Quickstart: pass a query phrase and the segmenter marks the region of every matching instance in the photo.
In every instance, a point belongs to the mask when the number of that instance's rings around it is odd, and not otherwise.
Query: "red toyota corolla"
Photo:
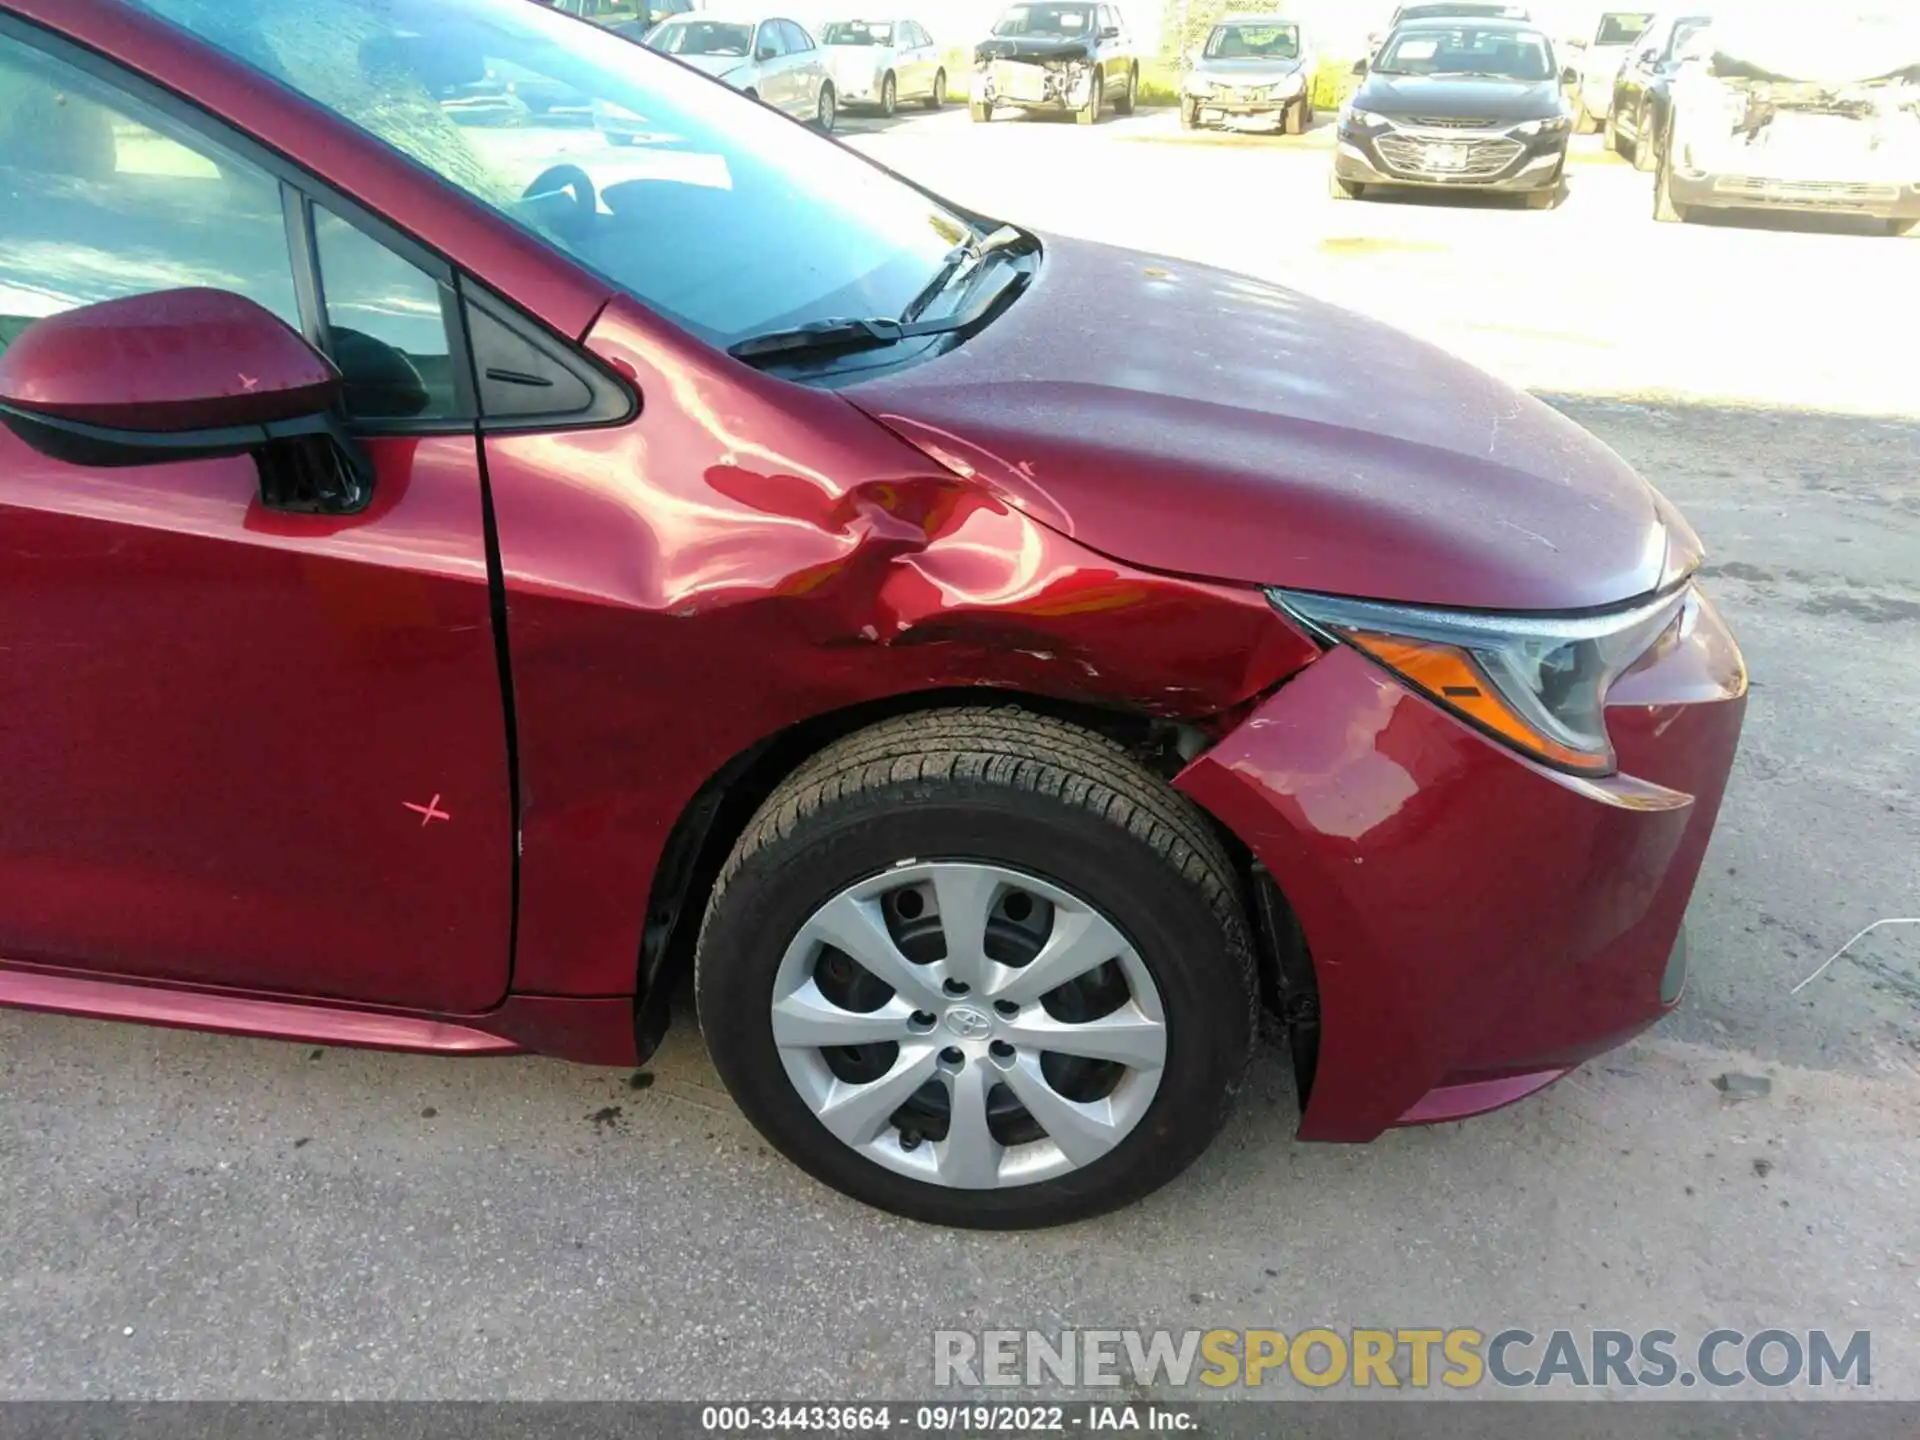
[[[1388,328],[1257,280],[1006,226],[943,201],[670,60],[525,0],[0,0],[0,1004],[336,1044],[636,1064],[655,1047],[689,968],[712,1060],[751,1121],[802,1168],[870,1204],[952,1225],[1045,1225],[1130,1201],[1177,1174],[1216,1134],[1239,1085],[1263,1003],[1289,1035],[1307,1139],[1348,1141],[1486,1110],[1530,1093],[1664,1014],[1684,985],[1683,919],[1736,745],[1747,683],[1735,642],[1693,580],[1701,551],[1687,524],[1611,451],[1544,406]]]

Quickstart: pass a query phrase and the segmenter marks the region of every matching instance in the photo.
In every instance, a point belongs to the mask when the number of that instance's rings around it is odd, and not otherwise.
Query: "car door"
[[[790,113],[792,102],[792,78],[784,63],[786,48],[775,20],[764,20],[756,27],[752,48],[751,83],[764,103]]]
[[[933,94],[935,76],[938,66],[938,56],[928,35],[917,22],[910,20],[895,25],[896,40],[903,36],[908,49],[905,67],[911,77],[902,84],[903,94],[908,94],[917,99],[928,98]]]
[[[1664,48],[1664,38],[1670,27],[1657,22],[1634,42],[1616,83],[1614,109],[1616,127],[1631,132],[1637,124],[1642,101]]]
[[[1119,97],[1125,94],[1132,61],[1130,46],[1123,18],[1117,8],[1110,6],[1100,6],[1100,22],[1103,39],[1100,46],[1103,66],[1110,96]]]
[[[787,51],[786,63],[793,88],[793,102],[788,111],[797,118],[810,121],[818,115],[820,90],[827,78],[823,54],[816,45],[810,33],[793,21],[783,19],[779,24]]]
[[[48,455],[0,426],[0,957],[92,972],[451,1011],[481,1011],[503,998],[510,968],[513,828],[499,652],[495,637],[470,369],[453,340],[451,273],[336,197],[310,198],[277,162],[151,86],[0,16],[0,349],[44,316],[144,292],[201,284],[246,295],[328,350],[347,377],[351,421],[375,467],[371,503],[356,515],[269,509],[250,456],[101,469]]]

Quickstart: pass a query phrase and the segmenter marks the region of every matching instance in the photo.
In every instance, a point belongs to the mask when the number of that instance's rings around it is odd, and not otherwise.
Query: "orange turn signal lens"
[[[1449,644],[1361,630],[1349,630],[1343,638],[1448,709],[1452,710],[1517,748],[1561,768],[1592,774],[1609,774],[1615,766],[1610,749],[1598,753],[1576,749],[1548,736],[1514,709],[1467,651]]]

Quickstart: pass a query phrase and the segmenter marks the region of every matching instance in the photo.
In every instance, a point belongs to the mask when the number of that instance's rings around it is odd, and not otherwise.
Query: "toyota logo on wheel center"
[[[992,1021],[986,1014],[976,1009],[962,1006],[948,1010],[945,1019],[946,1027],[960,1038],[970,1040],[984,1040],[992,1031]]]

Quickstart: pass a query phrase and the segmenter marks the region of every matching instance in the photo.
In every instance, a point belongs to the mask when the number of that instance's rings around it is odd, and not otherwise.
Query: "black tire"
[[[1183,128],[1194,129],[1199,126],[1199,106],[1197,101],[1189,98],[1182,98],[1180,105],[1180,117]]]
[[[947,100],[948,80],[946,71],[942,68],[937,71],[933,90],[923,103],[925,108],[932,111],[937,111],[943,108]]]
[[[1620,155],[1623,142],[1619,133],[1617,122],[1617,109],[1608,115],[1603,130],[1602,146],[1605,151]]]
[[[1588,135],[1598,132],[1601,123],[1587,108],[1584,101],[1580,101],[1576,111],[1573,128],[1576,134]]]
[[[988,123],[992,118],[992,107],[986,104],[974,102],[969,105],[972,123]]]
[[[897,80],[894,73],[889,72],[884,76],[880,106],[880,115],[886,118],[891,118],[897,113],[898,105]]]
[[[1653,201],[1653,218],[1660,223],[1685,223],[1689,217],[1689,208],[1673,200],[1671,192],[1671,136],[1661,137],[1658,149]]]
[[[1302,134],[1306,126],[1305,100],[1301,99],[1288,104],[1283,113],[1283,128],[1285,135],[1296,136]]]
[[[1658,152],[1657,123],[1649,107],[1643,105],[1638,113],[1636,127],[1631,156],[1633,167],[1637,172],[1646,173],[1653,171],[1657,167]]]
[[[1115,106],[1116,113],[1123,116],[1133,115],[1137,107],[1138,73],[1137,68],[1130,68],[1124,93]]]
[[[1226,1120],[1251,1052],[1257,1009],[1253,956],[1232,865],[1202,813],[1107,739],[1061,721],[1013,709],[968,708],[885,721],[830,746],[790,776],[761,807],[721,871],[707,909],[695,964],[699,1017],[714,1063],[737,1104],[766,1139],[817,1179],[865,1203],[923,1222],[979,1228],[1025,1228],[1066,1223],[1127,1205],[1174,1178],[1204,1150]],[[774,1046],[769,995],[789,940],[821,904],[845,887],[909,858],[990,860],[1068,888],[1103,911],[1128,934],[1160,993],[1169,1042],[1155,1097],[1139,1122],[1110,1152],[1078,1169],[1029,1185],[963,1191],[912,1178],[871,1161],[829,1134],[794,1088]]]
[[[1096,70],[1092,77],[1088,103],[1075,113],[1076,124],[1087,126],[1096,124],[1101,120],[1104,98],[1105,81],[1103,72]]]
[[[837,97],[832,84],[823,84],[817,102],[815,126],[822,134],[832,134],[836,126],[837,118]]]
[[[1364,195],[1365,187],[1363,183],[1346,181],[1333,171],[1329,171],[1329,197],[1337,201],[1345,201],[1359,199]]]

